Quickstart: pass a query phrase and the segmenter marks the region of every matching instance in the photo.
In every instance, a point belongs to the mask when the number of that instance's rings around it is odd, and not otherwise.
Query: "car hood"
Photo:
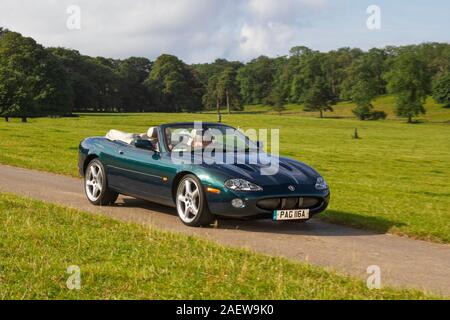
[[[259,158],[257,153],[249,153],[245,154],[236,154],[235,157],[241,161],[236,161],[232,164],[216,163],[206,166],[219,172],[227,179],[234,178],[242,178],[262,186],[295,185],[315,184],[316,180],[319,175],[316,171],[307,165],[301,162],[286,158],[273,156],[266,154],[259,153]],[[212,158],[205,158],[205,160],[212,160]],[[216,155],[215,160],[219,157]]]

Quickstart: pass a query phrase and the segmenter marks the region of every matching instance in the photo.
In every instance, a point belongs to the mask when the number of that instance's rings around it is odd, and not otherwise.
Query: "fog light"
[[[231,202],[232,206],[236,208],[243,208],[245,206],[244,201],[238,198],[231,200]]]

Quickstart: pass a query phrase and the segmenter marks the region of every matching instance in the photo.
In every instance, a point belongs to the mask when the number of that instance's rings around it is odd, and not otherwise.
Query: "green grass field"
[[[420,115],[414,119],[420,122],[438,122],[450,123],[450,108],[445,108],[441,105],[435,102],[432,98],[428,98],[425,104],[425,107],[427,111],[425,115]],[[398,118],[395,114],[395,97],[390,95],[381,96],[374,100],[373,104],[375,110],[383,111],[388,115],[387,119],[392,120],[405,121],[404,119]],[[333,106],[334,111],[324,113],[325,117],[334,118],[356,118],[352,112],[355,107],[354,103],[348,102],[340,102],[335,106]],[[305,112],[302,105],[291,104],[286,106],[286,109],[281,113],[284,115],[294,115],[311,117],[318,116],[318,112]],[[251,113],[278,114],[277,112],[273,111],[271,107],[262,105],[253,105],[251,106],[245,106],[244,112]]]
[[[227,248],[193,237],[161,231],[135,224],[128,224],[110,219],[11,195],[0,194],[0,299],[424,299],[432,297],[418,291],[384,288],[380,290],[368,290],[363,282],[335,274],[318,267],[290,262],[286,259],[270,257],[244,250]],[[66,287],[67,269],[71,265],[79,266],[81,273],[81,290],[70,290]]]
[[[278,115],[262,113],[245,113],[222,116],[225,123],[243,128],[280,128],[280,154],[306,162],[322,173],[332,188],[331,206],[321,217],[326,220],[379,231],[407,235],[412,237],[446,243],[450,243],[450,126],[443,120],[449,120],[448,109],[434,105],[435,110],[429,112],[429,121],[417,124],[407,124],[403,121],[362,122],[353,119],[317,118],[293,114]],[[148,127],[166,122],[187,121],[216,121],[215,114],[159,114],[82,115],[78,118],[51,119],[47,118],[31,119],[29,123],[23,124],[16,119],[10,123],[0,122],[0,163],[54,172],[77,176],[77,150],[80,140],[88,136],[103,135],[112,128],[135,132],[144,132]],[[356,127],[362,139],[356,140],[351,137]]]

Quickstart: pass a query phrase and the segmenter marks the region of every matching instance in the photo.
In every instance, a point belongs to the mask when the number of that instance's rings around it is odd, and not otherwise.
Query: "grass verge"
[[[0,299],[425,299],[431,297],[420,291],[386,288],[379,290],[368,290],[362,281],[335,274],[318,267],[291,262],[285,259],[266,256],[245,250],[227,248],[198,238],[162,231],[144,226],[116,221],[111,219],[20,197],[0,193]],[[79,266],[81,273],[81,290],[69,290],[66,286],[67,268],[72,265]]]

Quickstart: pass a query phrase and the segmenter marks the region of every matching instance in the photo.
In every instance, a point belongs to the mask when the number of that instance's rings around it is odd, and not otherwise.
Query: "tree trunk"
[[[226,100],[228,112],[228,114],[231,114],[230,104],[229,99],[229,95],[227,90],[226,93]]]
[[[408,115],[408,123],[412,123],[412,116],[410,115]]]
[[[323,118],[323,110],[320,110],[320,118]]]
[[[27,117],[21,117],[21,121],[22,123],[26,123],[27,121]]]
[[[218,122],[221,123],[221,116],[220,107],[220,103],[218,99],[216,101],[216,105],[218,118]]]
[[[9,117],[7,116],[5,116],[5,121],[8,122],[9,122]]]

